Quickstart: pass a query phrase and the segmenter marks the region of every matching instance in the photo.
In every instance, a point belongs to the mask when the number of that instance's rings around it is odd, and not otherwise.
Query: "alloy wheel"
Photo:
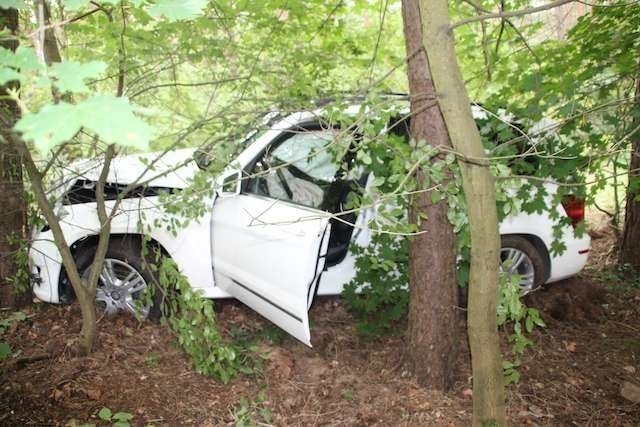
[[[514,248],[503,247],[501,250],[501,257],[502,269],[510,275],[518,274],[520,278],[519,286],[523,294],[530,292],[534,289],[535,281],[535,268],[532,260],[526,253],[518,249]]]
[[[149,313],[150,306],[143,307],[138,301],[143,295],[147,287],[146,281],[134,267],[123,261],[110,258],[105,258],[103,269],[100,275],[98,285],[96,291],[96,301],[103,306],[106,314],[113,314],[122,311],[130,312],[139,317],[146,318]]]

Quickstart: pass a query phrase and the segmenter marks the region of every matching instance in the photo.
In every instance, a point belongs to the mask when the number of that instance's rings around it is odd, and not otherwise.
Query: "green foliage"
[[[629,156],[630,134],[637,125],[639,106],[634,94],[639,71],[637,53],[640,46],[640,6],[616,1],[606,7],[595,7],[580,18],[565,40],[550,40],[531,46],[538,59],[536,67],[531,67],[531,52],[518,52],[495,68],[495,76],[486,100],[487,105],[503,107],[533,123],[544,119],[536,132],[529,133],[536,143],[537,166],[530,175],[576,185],[564,190],[586,198],[589,204],[612,182],[615,198],[611,212],[614,227],[618,227],[623,201],[617,190],[621,185],[619,175],[627,171]]]
[[[39,77],[44,69],[43,65],[39,63],[36,55],[33,49],[29,47],[19,46],[15,52],[0,46],[0,84],[5,85],[9,82],[15,80],[23,84],[27,83],[30,78]]]
[[[89,87],[85,84],[85,80],[89,79],[93,79],[105,72],[107,65],[101,61],[93,61],[85,63],[80,63],[72,61],[63,61],[61,62],[52,64],[47,75],[54,80],[53,85],[62,93],[68,92],[77,93],[90,93]]]
[[[640,288],[640,278],[634,270],[632,266],[628,265],[616,265],[600,270],[592,271],[591,274],[600,281],[607,284],[611,291],[624,295],[632,294]]]
[[[46,103],[35,113],[29,112],[27,106],[22,101],[17,92],[9,92],[22,108],[24,114],[16,124],[15,129],[20,132],[25,140],[32,142],[41,153],[45,154],[54,147],[75,137],[81,129],[91,132],[106,143],[141,149],[147,148],[152,136],[152,131],[150,126],[134,114],[134,108],[127,99],[97,93],[91,90],[85,81],[89,79],[94,79],[104,72],[107,66],[103,61],[93,61],[82,63],[71,61],[64,61],[47,67],[39,62],[34,50],[28,47],[20,47],[14,52],[0,47],[0,84],[5,84],[12,80],[17,80],[23,85],[27,86],[31,84],[39,88],[54,88],[61,93],[88,94],[87,98],[72,104],[67,102],[53,103]]]
[[[226,384],[239,373],[254,374],[260,371],[262,364],[262,359],[258,355],[256,346],[241,339],[225,342],[216,323],[213,305],[213,301],[201,297],[198,291],[192,288],[171,259],[163,258],[157,270],[159,281],[159,287],[153,291],[164,293],[162,310],[164,318],[171,329],[176,335],[179,343],[182,348],[190,357],[197,372],[209,376],[215,377]]]
[[[354,402],[356,398],[355,394],[353,390],[354,389],[344,389],[341,394],[343,398],[344,399],[349,402]]]
[[[152,131],[149,125],[135,115],[132,107],[127,99],[106,95],[98,95],[74,104],[63,103],[46,105],[36,113],[25,114],[15,125],[15,129],[21,132],[24,139],[33,142],[38,150],[42,153],[46,153],[57,145],[71,139],[83,128],[95,133],[100,139],[109,144],[115,144],[143,149],[147,148],[152,135]]]
[[[356,258],[356,277],[345,286],[342,295],[345,302],[358,318],[357,329],[359,333],[365,336],[373,336],[397,332],[398,321],[405,316],[408,306],[409,296],[407,287],[408,281],[407,269],[408,259],[408,240],[385,234],[374,235],[370,245],[364,248],[356,246],[351,249]]]
[[[160,361],[160,356],[156,354],[152,354],[147,356],[146,356],[144,360],[146,366],[153,368],[157,367]]]
[[[640,339],[632,338],[627,338],[623,340],[622,345],[625,350],[627,350],[634,359],[640,357]]]
[[[62,2],[67,9],[71,11],[79,10],[85,6],[90,3],[90,0],[62,0]],[[100,3],[113,5],[117,5],[122,0],[102,0]],[[135,4],[135,3],[139,4],[143,0],[138,0],[130,2]]]
[[[131,413],[123,412],[119,412],[113,413],[108,407],[103,407],[98,413],[99,418],[104,421],[111,422],[114,427],[130,427],[131,425],[130,421],[133,419],[133,415]]]
[[[248,400],[243,397],[233,411],[234,423],[235,427],[250,427],[260,425],[271,425],[272,419],[272,412],[265,404],[266,400],[264,392],[260,392],[256,398],[252,400]]]
[[[0,7],[6,9],[12,8],[19,9],[25,9],[28,7],[26,3],[22,0],[0,0]]]
[[[0,48],[0,85],[17,79],[22,87],[10,92],[25,114],[15,127],[45,158],[53,147],[71,141],[61,160],[96,154],[105,143],[115,143],[128,149],[206,146],[215,154],[211,168],[196,177],[189,188],[163,201],[171,218],[153,225],[175,232],[210,208],[202,203],[202,196],[211,192],[212,178],[241,147],[239,143],[257,117],[272,110],[287,111],[311,107],[310,100],[347,92],[368,93],[356,120],[363,135],[354,144],[355,162],[376,176],[371,190],[350,200],[350,208],[366,207],[377,210],[380,218],[369,226],[378,232],[370,249],[355,248],[358,274],[345,291],[345,298],[360,319],[359,332],[370,334],[390,332],[406,309],[408,298],[406,289],[407,239],[394,236],[414,233],[418,217],[409,225],[405,214],[416,186],[412,172],[426,164],[423,187],[433,186],[431,200],[446,200],[450,208],[449,218],[456,232],[459,257],[457,275],[460,285],[468,283],[469,234],[464,202],[453,154],[434,151],[423,140],[407,144],[402,137],[382,132],[392,116],[404,113],[377,98],[376,91],[403,91],[406,87],[405,55],[399,7],[393,3],[383,15],[366,0],[343,3],[302,1],[238,2],[101,0],[101,9],[64,26],[66,61],[47,67],[41,63],[26,38],[15,53]],[[492,157],[492,172],[499,178],[497,193],[500,215],[549,210],[544,187],[535,182],[525,183],[511,179],[513,174],[527,174],[581,184],[592,174],[599,182],[588,190],[580,186],[561,191],[590,196],[602,188],[610,148],[621,148],[614,143],[627,133],[639,110],[628,102],[638,68],[638,6],[594,8],[592,13],[582,18],[567,42],[549,41],[525,50],[521,37],[535,33],[536,24],[515,30],[502,19],[456,29],[457,47],[471,88],[491,111],[504,109],[526,119],[520,124],[525,131],[544,116],[565,123],[560,132],[529,141],[513,127],[490,115],[479,121],[479,128]],[[211,307],[190,288],[174,266],[164,267],[165,290],[178,288],[180,295],[173,308],[186,315],[169,317],[169,322],[200,371],[227,381],[240,369],[240,350],[222,342]],[[505,324],[518,324],[521,331],[536,323],[534,314],[515,303],[517,295],[503,290],[501,308]],[[63,10],[81,14],[89,0],[62,0]],[[462,1],[451,5],[455,16],[467,16],[478,11]],[[528,3],[523,0],[501,2],[502,10],[518,9]],[[566,220],[555,215],[554,237],[559,237]],[[36,34],[35,17],[25,20],[25,33]],[[334,121],[354,122],[340,113],[344,105],[335,106]],[[126,98],[111,97],[123,78]],[[623,168],[628,156],[623,150],[614,163]],[[4,1],[6,7],[25,7],[21,0]],[[493,9],[496,5],[488,0],[476,2],[482,8]],[[557,238],[551,250],[555,254],[565,250]],[[58,103],[54,92],[74,95]],[[513,345],[523,349],[527,342],[517,337]],[[54,20],[68,19],[57,10],[53,8]],[[584,112],[592,110],[601,112],[596,120]],[[601,108],[612,101],[615,108]],[[138,116],[143,107],[145,121]]]
[[[396,332],[398,321],[405,316],[409,299],[408,287],[409,235],[417,228],[416,223],[407,225],[407,212],[416,183],[409,179],[417,167],[421,167],[424,177],[422,188],[429,188],[432,201],[445,200],[448,206],[448,218],[456,235],[457,265],[457,277],[460,287],[468,286],[470,249],[471,245],[466,204],[455,156],[451,153],[436,156],[437,151],[421,141],[407,141],[402,137],[384,134],[385,127],[393,118],[402,116],[381,99],[375,99],[366,104],[366,116],[354,118],[363,134],[362,143],[357,161],[371,170],[375,177],[374,186],[353,202],[355,206],[375,206],[378,218],[370,227],[382,231],[374,234],[368,247],[351,247],[356,259],[356,276],[344,289],[343,296],[347,305],[358,317],[358,332],[366,336]],[[550,211],[557,224],[555,228],[561,233],[568,224],[554,212],[560,200],[550,204],[545,186],[529,184],[513,175],[528,172],[537,165],[518,155],[529,148],[525,140],[520,146],[512,142],[522,131],[519,127],[487,114],[476,120],[486,148],[501,153],[491,162],[491,172],[497,177],[496,194],[500,219],[526,210],[543,212]],[[507,277],[502,274],[497,319],[499,326],[510,331],[509,338],[513,354],[519,357],[531,342],[526,336],[536,327],[545,326],[537,311],[523,304],[517,276]],[[518,380],[518,359],[505,366],[505,378],[510,382]],[[416,218],[414,222],[420,222],[429,218]]]
[[[151,16],[158,17],[164,16],[169,21],[187,20],[195,18],[199,16],[203,13],[203,10],[207,4],[207,0],[157,0],[149,9],[148,11]]]
[[[30,291],[31,287],[29,272],[29,256],[30,242],[14,234],[10,234],[6,238],[9,245],[19,248],[11,254],[12,261],[16,267],[16,272],[11,276],[5,277],[6,283],[10,284],[13,289],[13,293],[17,295],[26,293]]]
[[[500,277],[500,295],[498,307],[498,325],[506,329],[510,329],[509,341],[512,346],[512,353],[516,359],[512,361],[504,361],[503,366],[505,377],[505,382],[509,384],[518,382],[520,377],[518,370],[520,363],[520,357],[524,352],[527,347],[532,345],[533,343],[526,335],[532,332],[534,328],[546,326],[539,313],[536,309],[525,306],[521,298],[521,291],[519,285],[520,279],[519,275],[511,275],[501,272]]]
[[[0,360],[5,359],[11,355],[12,351],[10,346],[2,339],[4,334],[11,324],[17,322],[23,321],[28,317],[23,313],[19,311],[13,313],[9,316],[5,318],[0,319]]]
[[[260,331],[257,337],[258,339],[263,341],[270,345],[281,345],[285,341],[288,336],[288,334],[278,327],[274,325],[268,325]]]

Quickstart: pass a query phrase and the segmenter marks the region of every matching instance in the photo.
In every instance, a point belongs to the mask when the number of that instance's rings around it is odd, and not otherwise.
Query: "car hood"
[[[139,153],[114,157],[110,166],[107,182],[122,184],[129,184],[135,182],[156,186],[172,188],[185,188],[198,169],[193,159],[194,149],[180,149],[167,152],[161,152]],[[72,163],[64,169],[64,182],[70,182],[76,178],[97,181],[104,163],[104,159],[83,159]]]

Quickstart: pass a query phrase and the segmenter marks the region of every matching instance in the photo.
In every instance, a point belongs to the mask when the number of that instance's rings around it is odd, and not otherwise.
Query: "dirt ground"
[[[369,341],[356,336],[353,319],[336,297],[318,300],[310,312],[314,347],[310,349],[288,337],[239,303],[229,301],[217,304],[219,322],[227,331],[240,329],[259,340],[261,350],[269,357],[261,373],[239,376],[226,385],[195,373],[185,355],[177,348],[173,336],[162,327],[123,316],[100,319],[97,350],[88,357],[75,356],[72,350],[79,328],[77,308],[39,304],[26,311],[30,318],[15,325],[4,335],[18,355],[0,363],[0,426],[108,424],[96,416],[101,407],[133,414],[132,425],[176,426],[181,425],[215,426],[222,425],[412,425],[469,425],[471,414],[471,392],[468,354],[463,340],[456,385],[448,395],[419,388],[403,366],[403,337],[386,337]],[[548,327],[532,334],[534,345],[523,357],[520,382],[507,388],[508,413],[511,425],[568,425],[585,426],[640,425],[640,406],[622,398],[619,390],[624,381],[640,382],[640,285],[620,279],[606,268],[610,236],[596,234],[591,265],[582,275],[553,285],[526,298],[529,304],[540,309]]]

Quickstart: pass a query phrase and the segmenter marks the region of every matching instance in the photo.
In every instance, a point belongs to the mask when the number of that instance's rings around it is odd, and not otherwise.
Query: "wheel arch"
[[[160,242],[152,237],[139,233],[114,233],[110,235],[110,241],[130,239],[141,245],[146,236],[148,244],[153,248],[160,250],[164,256],[171,257],[170,253],[166,249]],[[69,246],[75,260],[84,250],[88,250],[97,246],[99,239],[99,234],[92,234],[81,237]],[[61,303],[69,303],[74,298],[73,294],[73,290],[69,282],[65,268],[63,265],[59,273],[58,286],[58,294]]]
[[[533,234],[521,233],[507,233],[501,234],[501,238],[502,237],[510,236],[523,238],[533,245],[544,260],[545,269],[544,284],[549,280],[551,273],[551,260],[549,251],[543,240],[540,237]]]

